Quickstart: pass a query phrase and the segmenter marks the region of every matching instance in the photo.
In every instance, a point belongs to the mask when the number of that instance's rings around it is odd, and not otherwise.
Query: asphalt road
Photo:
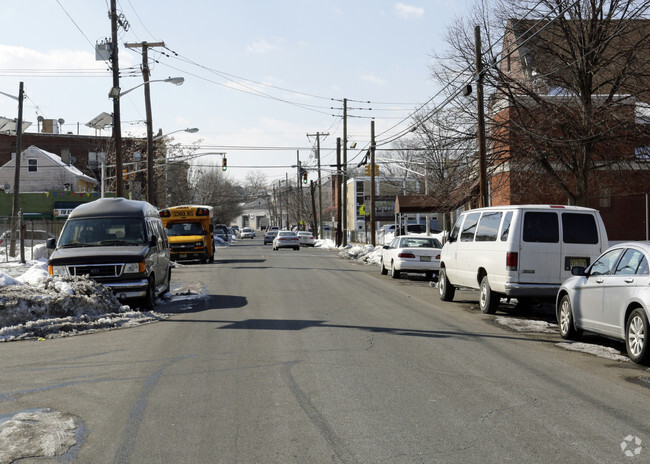
[[[339,258],[336,251],[310,249],[273,251],[258,238],[219,250],[214,264],[188,265],[174,270],[173,280],[204,283],[210,295],[182,312],[180,304],[167,320],[135,328],[37,342],[33,341],[0,344],[0,415],[42,408],[74,414],[84,422],[77,449],[63,462],[90,463],[578,463],[650,462],[650,372],[642,367],[558,349],[559,335],[520,335],[491,323],[492,317],[477,313],[475,295],[461,293],[455,302],[444,304],[422,278],[393,280],[376,269]],[[57,463],[60,459],[24,459],[21,463]],[[623,452],[638,451],[630,458]]]

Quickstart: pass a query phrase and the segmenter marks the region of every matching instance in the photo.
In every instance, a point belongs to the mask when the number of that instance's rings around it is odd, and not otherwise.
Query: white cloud
[[[395,9],[398,15],[404,18],[408,19],[412,17],[420,17],[424,15],[424,8],[405,4],[400,2],[400,3],[395,4]]]
[[[269,42],[265,39],[260,39],[255,42],[247,46],[247,52],[255,54],[264,54],[278,50],[279,46]]]
[[[377,85],[385,85],[386,81],[376,76],[367,74],[361,75],[361,79],[367,82]]]
[[[92,69],[105,70],[106,66],[104,62],[96,61],[94,54],[83,51],[73,50],[58,49],[41,52],[23,47],[4,45],[0,44],[0,66],[10,69],[14,68],[23,69],[45,69],[49,70],[58,69]]]

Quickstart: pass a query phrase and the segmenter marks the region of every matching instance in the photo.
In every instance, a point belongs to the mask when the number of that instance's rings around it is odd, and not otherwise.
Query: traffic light
[[[379,176],[379,165],[375,164],[375,170],[374,174],[375,176]]]
[[[366,164],[365,167],[365,174],[366,176],[370,176],[372,171],[371,170],[371,166],[370,164]]]
[[[227,158],[224,156],[222,159],[222,171],[226,171],[227,169]]]
[[[302,175],[302,180],[303,184],[307,184],[308,180],[308,173],[306,169],[304,169]]]

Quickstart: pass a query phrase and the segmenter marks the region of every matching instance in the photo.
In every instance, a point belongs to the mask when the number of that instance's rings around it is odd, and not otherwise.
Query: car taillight
[[[398,256],[400,258],[415,258],[415,255],[412,253],[399,253]]]
[[[516,271],[518,267],[518,252],[507,252],[506,255],[506,267],[508,271]]]

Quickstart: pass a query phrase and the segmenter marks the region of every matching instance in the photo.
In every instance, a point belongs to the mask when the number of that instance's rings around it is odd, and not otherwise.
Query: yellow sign
[[[359,208],[359,215],[368,215],[371,213],[367,212],[366,213],[365,203]]]

